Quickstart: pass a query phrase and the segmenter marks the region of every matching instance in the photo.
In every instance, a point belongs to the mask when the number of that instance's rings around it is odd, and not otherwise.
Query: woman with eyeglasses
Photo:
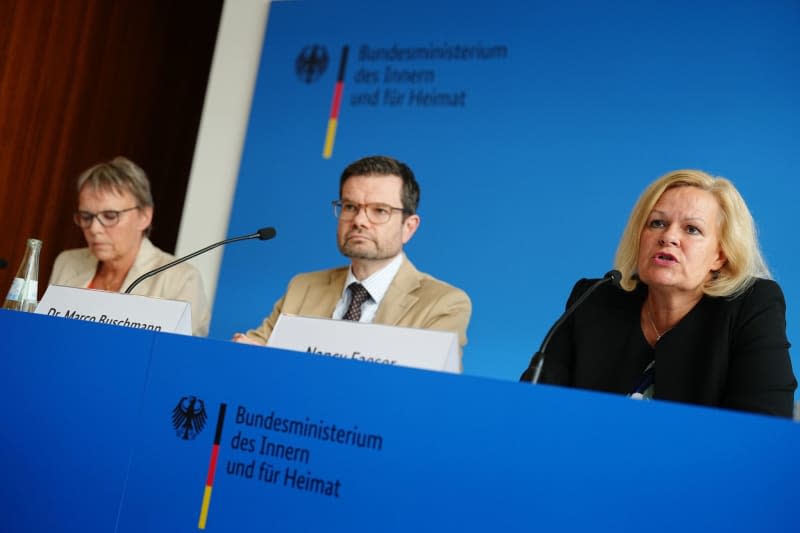
[[[123,157],[117,157],[110,161],[98,164],[83,172],[77,180],[78,208],[74,216],[75,223],[81,228],[88,247],[64,251],[56,258],[49,284],[122,292],[138,277],[175,259],[152,244],[148,237],[151,228],[154,208],[149,181],[145,173],[138,165]],[[210,313],[199,271],[188,263],[182,263],[142,282],[133,290],[134,294],[184,301],[191,305],[193,335],[207,336]]]

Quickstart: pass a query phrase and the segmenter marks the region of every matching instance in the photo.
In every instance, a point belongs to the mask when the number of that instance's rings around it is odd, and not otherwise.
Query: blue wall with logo
[[[757,220],[766,257],[786,295],[789,340],[800,339],[797,308],[800,286],[793,264],[798,246],[793,213],[798,195],[800,90],[800,4],[794,1],[743,1],[495,2],[477,5],[454,1],[424,2],[415,0],[398,3],[344,2],[278,2],[272,4],[229,230],[231,236],[274,224],[279,236],[266,244],[244,243],[226,248],[213,313],[211,337],[222,338],[260,324],[295,273],[345,264],[335,245],[336,222],[329,206],[338,194],[338,175],[349,162],[369,154],[389,154],[413,167],[422,186],[420,230],[405,250],[418,268],[468,291],[475,306],[464,357],[465,373],[515,380],[560,312],[576,278],[602,276],[611,266],[616,245],[633,203],[648,183],[669,170],[691,167],[730,178],[739,187]],[[331,158],[321,157],[341,55],[344,46],[349,47],[338,128]],[[326,48],[328,68],[309,84],[296,75],[296,61],[303,48],[315,45]]]

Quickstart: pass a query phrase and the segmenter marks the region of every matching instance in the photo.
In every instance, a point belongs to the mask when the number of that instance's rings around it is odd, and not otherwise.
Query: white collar
[[[401,252],[388,264],[384,267],[363,280],[359,281],[352,272],[352,265],[349,269],[342,293],[344,295],[351,283],[357,282],[364,286],[375,303],[379,304],[385,295],[394,278],[399,270],[405,255]]]

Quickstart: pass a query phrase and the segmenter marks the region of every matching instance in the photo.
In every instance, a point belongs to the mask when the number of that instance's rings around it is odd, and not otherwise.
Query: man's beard
[[[345,243],[340,243],[338,247],[340,252],[343,255],[351,259],[370,260],[378,260],[389,259],[395,257],[399,251],[383,249],[374,242],[370,240],[375,246],[373,247],[367,247],[355,245],[351,246],[346,238]]]

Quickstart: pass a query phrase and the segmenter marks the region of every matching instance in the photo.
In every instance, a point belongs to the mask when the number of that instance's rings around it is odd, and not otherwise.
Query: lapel
[[[400,322],[419,299],[414,293],[420,286],[421,275],[408,258],[404,257],[401,266],[384,297],[375,316],[374,322],[394,326],[399,325]]]
[[[96,272],[98,261],[90,252],[88,248],[80,249],[75,261],[71,262],[69,275],[64,277],[58,284],[64,286],[86,288]]]
[[[302,316],[316,316],[330,318],[333,314],[335,308],[338,302],[341,297],[349,268],[349,266],[334,269],[324,273],[324,277],[320,277],[320,283],[315,283],[308,287],[307,294],[303,295],[302,299],[301,307],[298,313]]]
[[[143,274],[156,267],[152,264],[156,255],[156,248],[146,236],[141,241],[140,246],[133,264],[129,270],[120,288],[120,292],[124,292],[130,284]],[[131,293],[138,293],[137,289],[141,290],[142,285],[138,285]]]

